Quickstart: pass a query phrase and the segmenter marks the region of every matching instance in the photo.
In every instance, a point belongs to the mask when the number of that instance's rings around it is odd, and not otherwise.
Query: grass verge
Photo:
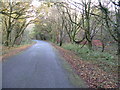
[[[63,63],[62,64],[65,69],[69,74],[69,78],[71,82],[75,87],[80,88],[88,88],[88,86],[86,82],[80,77],[76,74],[69,64],[69,63],[64,60],[63,59]]]
[[[90,51],[86,46],[82,48],[81,49],[81,45],[73,44],[63,44],[62,48],[63,47],[65,49],[72,51],[74,51],[76,55],[80,57],[82,59],[80,60],[85,60],[97,65],[99,66],[97,67],[99,67],[105,71],[109,73],[114,73],[112,74],[118,73],[118,68],[117,70],[118,65],[117,56],[116,56],[112,54],[110,54],[106,52],[94,51]]]
[[[55,48],[59,50],[59,52],[65,60],[69,63],[72,68],[73,69],[74,69],[76,74],[80,77],[87,82],[90,88],[118,88],[118,78],[116,74],[114,75],[110,73],[107,72],[99,67],[98,66],[98,65],[93,62],[94,61],[89,59],[87,60],[82,60],[84,59],[79,57],[81,56],[78,57],[77,53],[74,51],[75,52],[71,52],[72,50],[71,51],[67,50],[55,45],[53,45]],[[76,46],[77,50],[78,49],[77,47],[79,46]],[[64,45],[63,47],[65,48]],[[68,48],[70,48],[69,46]],[[87,55],[86,56],[87,58]]]
[[[19,53],[24,50],[28,48],[34,44],[36,43],[34,42],[33,41],[30,45],[30,43],[28,44],[20,45],[12,47],[11,48],[3,46],[2,49],[2,56],[1,54],[0,58],[1,56],[3,61],[4,59],[17,54],[18,53]]]
[[[88,84],[80,77],[77,75],[70,65],[61,55],[60,53],[59,55],[59,51],[57,49],[53,48],[60,60],[60,62],[62,66],[65,70],[66,71],[67,71],[66,75],[67,74],[70,81],[74,87],[79,88],[88,88]]]

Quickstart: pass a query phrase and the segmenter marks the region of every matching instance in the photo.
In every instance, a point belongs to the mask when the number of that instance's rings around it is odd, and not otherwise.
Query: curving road
[[[52,47],[49,43],[42,41],[37,41],[37,43],[28,49],[21,53],[11,57],[7,59],[3,62],[2,63],[2,87],[5,88],[72,88],[73,86],[68,79],[68,77],[65,70],[62,68],[59,57],[57,56],[55,51],[54,51]]]

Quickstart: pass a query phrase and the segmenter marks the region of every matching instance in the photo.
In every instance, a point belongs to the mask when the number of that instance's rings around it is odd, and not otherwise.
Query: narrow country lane
[[[68,77],[67,72],[63,69],[61,65],[60,60],[56,54],[52,47],[49,43],[42,41],[37,41],[37,43],[28,49],[21,53],[11,57],[7,59],[2,62],[2,87],[5,88],[72,88],[73,86],[69,80]]]

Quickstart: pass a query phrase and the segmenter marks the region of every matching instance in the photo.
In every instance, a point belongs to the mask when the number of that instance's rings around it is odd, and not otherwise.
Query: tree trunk
[[[92,41],[90,41],[92,40],[88,41],[88,46],[89,50],[92,50]]]
[[[12,9],[11,2],[9,2],[9,8],[10,12],[9,21],[8,23],[9,27],[7,29],[7,33],[6,37],[7,41],[6,42],[6,46],[9,46],[9,41],[10,43],[9,39],[11,31],[11,17]]]
[[[103,53],[105,49],[105,45],[103,39],[102,41],[102,51]]]
[[[85,4],[85,9],[86,23],[87,27],[85,31],[86,37],[87,42],[88,40],[88,46],[89,50],[92,50],[92,40],[90,30],[90,8],[91,2],[90,0],[88,4],[89,5]]]
[[[60,44],[58,45],[62,46],[63,40],[63,33],[61,29],[60,32]]]
[[[60,46],[62,46],[62,40],[60,40]]]
[[[6,38],[7,36],[6,40],[7,38],[6,45],[7,46],[9,46],[9,38],[10,32],[8,30],[7,34]]]
[[[13,42],[12,47],[14,46],[16,41],[18,37],[15,37],[15,38]]]
[[[120,7],[118,7],[117,20],[118,30],[117,34],[118,42],[118,58],[120,61]]]

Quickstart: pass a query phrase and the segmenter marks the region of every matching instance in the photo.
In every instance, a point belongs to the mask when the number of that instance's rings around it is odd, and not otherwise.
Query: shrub
[[[88,60],[97,61],[99,60],[100,61],[106,62],[110,64],[116,63],[114,62],[116,61],[114,55],[110,54],[106,52],[95,51],[91,51],[86,47],[88,46],[83,46],[85,47],[81,48],[81,45],[76,44],[73,44],[67,43],[69,44],[63,44],[63,48],[65,48],[65,49],[73,51],[84,60]]]

